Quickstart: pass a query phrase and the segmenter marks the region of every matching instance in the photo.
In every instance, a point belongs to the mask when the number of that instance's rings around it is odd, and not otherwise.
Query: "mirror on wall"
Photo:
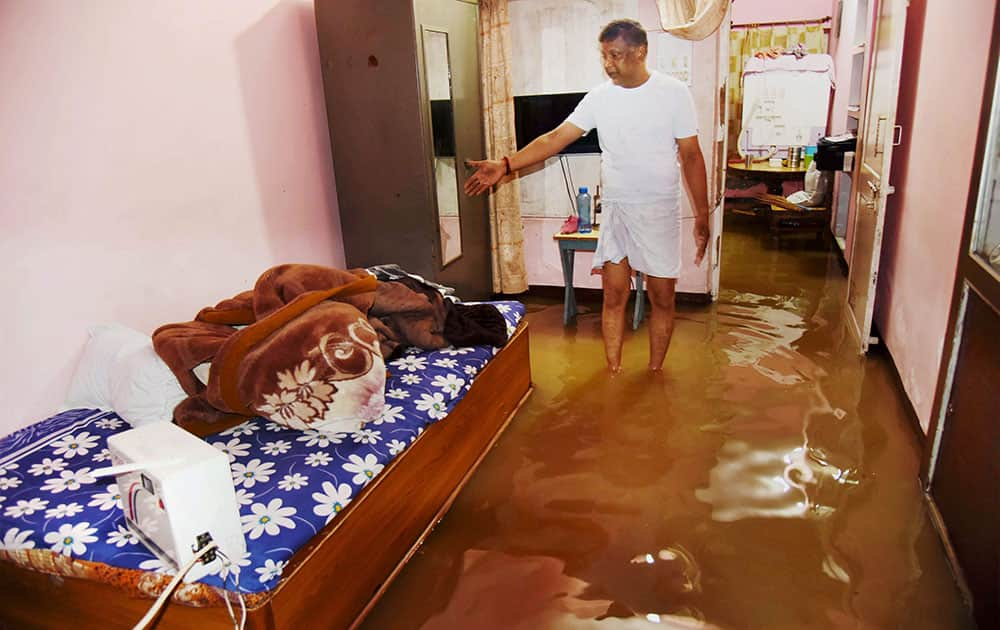
[[[448,35],[446,31],[423,27],[423,41],[426,90],[429,101],[433,141],[433,169],[436,189],[437,207],[443,266],[460,257],[462,252],[461,227],[459,208],[459,183],[456,162],[451,76]]]

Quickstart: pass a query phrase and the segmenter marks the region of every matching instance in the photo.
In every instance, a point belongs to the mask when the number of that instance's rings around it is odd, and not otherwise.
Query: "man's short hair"
[[[639,22],[629,19],[619,19],[608,23],[602,30],[598,38],[599,42],[608,42],[613,41],[620,37],[624,40],[626,44],[633,47],[647,46],[647,34]]]

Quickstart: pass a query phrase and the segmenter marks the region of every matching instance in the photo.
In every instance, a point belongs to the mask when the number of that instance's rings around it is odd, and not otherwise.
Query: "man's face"
[[[604,70],[614,84],[629,86],[644,76],[645,64],[646,46],[633,47],[627,44],[620,36],[616,40],[600,42],[602,62]]]

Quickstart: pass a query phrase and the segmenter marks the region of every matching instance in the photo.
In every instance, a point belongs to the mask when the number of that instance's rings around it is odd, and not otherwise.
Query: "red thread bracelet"
[[[505,176],[510,175],[511,173],[511,168],[510,164],[509,159],[507,156],[503,156],[502,161],[504,162],[505,166]]]

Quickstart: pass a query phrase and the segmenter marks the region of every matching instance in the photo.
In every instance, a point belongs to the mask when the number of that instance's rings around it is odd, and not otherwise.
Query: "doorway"
[[[748,10],[734,18],[731,39],[728,103],[729,141],[726,201],[727,218],[737,222],[758,221],[770,233],[767,245],[774,248],[825,248],[830,212],[830,201],[824,197],[822,180],[833,178],[831,173],[810,168],[818,139],[827,134],[829,100],[832,89],[831,17],[821,15],[797,20],[757,22],[757,13]]]

